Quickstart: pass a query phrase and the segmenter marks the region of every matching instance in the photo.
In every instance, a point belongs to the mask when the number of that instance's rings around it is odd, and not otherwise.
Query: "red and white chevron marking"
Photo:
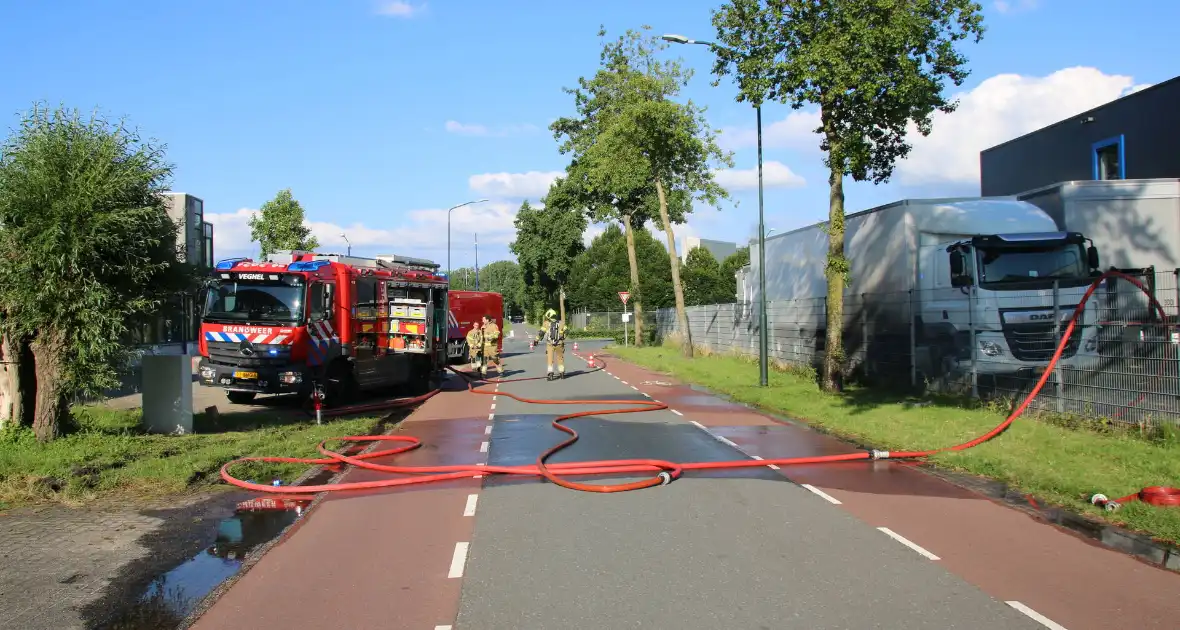
[[[326,321],[308,323],[308,329],[312,338],[318,341],[339,341],[339,337],[330,322]]]

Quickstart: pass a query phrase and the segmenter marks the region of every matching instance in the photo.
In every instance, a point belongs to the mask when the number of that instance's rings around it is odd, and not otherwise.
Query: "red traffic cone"
[[[574,352],[577,352],[578,350],[578,345],[576,341],[575,340],[573,347]]]
[[[593,354],[592,353],[589,357],[588,362],[588,367],[592,367],[591,368],[595,367],[595,358]]]

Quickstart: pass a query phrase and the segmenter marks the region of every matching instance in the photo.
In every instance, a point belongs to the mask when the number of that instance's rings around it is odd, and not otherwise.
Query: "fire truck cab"
[[[257,394],[297,393],[307,397],[318,383],[328,404],[336,404],[359,391],[401,385],[417,392],[428,391],[447,363],[449,280],[432,261],[396,255],[367,258],[297,251],[283,251],[270,254],[265,261],[234,259],[217,262],[205,298],[201,324],[199,378],[203,386],[224,388],[231,403],[250,403]]]

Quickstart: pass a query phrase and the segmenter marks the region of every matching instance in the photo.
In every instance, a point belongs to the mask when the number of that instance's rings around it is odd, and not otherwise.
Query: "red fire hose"
[[[1073,332],[1086,303],[1103,280],[1108,277],[1124,278],[1142,290],[1163,317],[1163,310],[1144,285],[1132,276],[1109,270],[1093,282],[1077,306],[1054,354],[1035,386],[1020,405],[1002,422],[990,431],[968,442],[927,451],[893,452],[874,450],[846,454],[772,459],[681,463],[652,459],[606,460],[546,464],[547,458],[578,441],[577,432],[561,423],[573,418],[660,410],[668,408],[667,404],[655,401],[615,400],[561,400],[531,399],[507,392],[486,389],[490,385],[537,380],[543,377],[492,380],[477,386],[470,375],[450,368],[467,380],[468,391],[475,394],[505,396],[524,403],[551,405],[628,405],[614,409],[582,411],[561,415],[553,420],[551,426],[571,436],[541,454],[533,465],[509,466],[475,465],[425,466],[400,466],[375,463],[369,460],[386,458],[418,448],[422,442],[413,436],[344,436],[323,441],[317,446],[324,458],[244,457],[226,463],[221,469],[221,477],[228,483],[252,491],[290,495],[312,494],[321,492],[372,489],[413,485],[492,474],[539,476],[565,488],[600,493],[620,492],[667,484],[681,476],[684,471],[815,464],[869,460],[923,458],[941,452],[966,450],[995,438],[1022,415],[1047,381]],[[249,461],[317,465],[347,464],[374,471],[411,476],[360,482],[276,487],[237,479],[228,472],[232,466]],[[1180,505],[1180,488],[1151,487],[1113,502],[1097,494],[1092,502],[1104,505],[1138,499],[1152,505]],[[420,396],[381,403],[333,410],[329,415],[351,414],[412,405],[438,394],[439,389]],[[565,477],[625,473],[657,473],[652,477],[638,481],[614,484],[595,484],[572,481]],[[347,455],[326,448],[328,442],[379,443],[398,443],[396,447],[355,455]],[[605,369],[603,364],[589,371]]]

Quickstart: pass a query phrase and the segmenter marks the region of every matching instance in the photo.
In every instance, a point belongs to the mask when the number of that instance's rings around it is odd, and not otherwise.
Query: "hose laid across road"
[[[252,491],[289,495],[308,495],[321,492],[373,489],[422,484],[481,475],[518,475],[540,477],[565,488],[598,493],[622,492],[666,484],[680,477],[685,471],[813,464],[890,459],[917,459],[943,452],[966,450],[995,438],[1023,414],[1047,381],[1073,333],[1085,305],[1102,281],[1109,277],[1124,278],[1144,292],[1163,318],[1165,312],[1145,286],[1134,277],[1115,271],[1107,271],[1094,281],[1077,306],[1052,358],[1036,384],[1024,400],[1004,421],[988,432],[967,442],[932,450],[895,452],[873,450],[846,454],[772,459],[681,463],[652,459],[605,460],[547,464],[545,460],[578,440],[577,432],[561,423],[579,417],[666,410],[669,405],[656,401],[614,400],[560,400],[530,399],[504,391],[493,391],[490,386],[540,379],[544,377],[487,380],[481,386],[467,373],[450,368],[466,380],[468,389],[472,394],[505,396],[526,404],[561,405],[627,405],[603,410],[587,410],[561,415],[553,420],[552,426],[571,436],[540,454],[535,464],[522,466],[464,465],[432,466],[400,466],[375,463],[371,460],[391,457],[418,448],[423,443],[415,437],[394,435],[337,437],[321,442],[317,448],[324,458],[244,457],[226,463],[221,469],[221,476],[227,483]],[[249,461],[317,465],[347,464],[360,468],[386,473],[413,476],[357,482],[293,486],[270,486],[237,479],[228,472],[232,466]],[[1180,505],[1180,489],[1156,486],[1145,489],[1113,503],[1138,499],[1152,505]],[[351,414],[409,406],[426,400],[442,391],[437,389],[421,396],[333,410],[329,415]],[[572,481],[566,477],[629,473],[656,473],[651,477],[637,481],[612,484],[597,484]],[[328,442],[393,443],[399,446],[356,455],[346,455],[327,448]],[[599,371],[606,367],[602,364],[588,371]]]

